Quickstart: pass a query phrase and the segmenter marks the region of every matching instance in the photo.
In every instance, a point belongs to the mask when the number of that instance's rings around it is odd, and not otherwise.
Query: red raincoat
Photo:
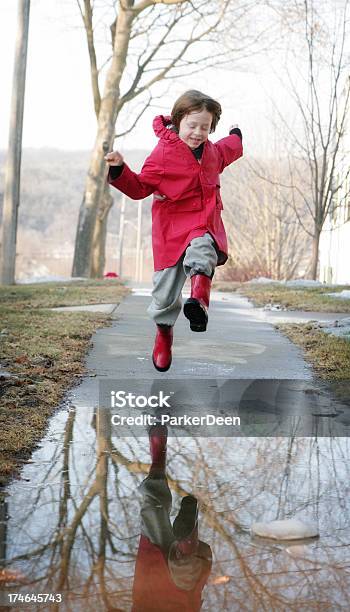
[[[202,605],[202,592],[210,574],[211,566],[211,549],[206,543],[199,541],[199,548],[198,553],[202,558],[202,573],[196,585],[189,592],[178,588],[171,578],[167,560],[161,549],[150,541],[146,536],[141,535],[136,562],[133,589],[133,603],[132,612],[187,612],[199,612]]]
[[[153,120],[153,128],[160,141],[146,160],[139,174],[134,173],[125,163],[120,176],[114,180],[108,179],[111,184],[132,199],[143,199],[153,193],[152,218],[152,238],[154,265],[156,271],[175,265],[192,239],[209,232],[215,240],[218,251],[218,265],[224,264],[227,259],[227,239],[221,216],[222,206],[219,175],[224,168],[243,155],[242,141],[238,135],[230,135],[214,143],[207,140],[204,144],[204,148],[201,163],[195,158],[189,146],[180,139],[177,133],[167,127],[171,124],[171,118],[160,115]]]

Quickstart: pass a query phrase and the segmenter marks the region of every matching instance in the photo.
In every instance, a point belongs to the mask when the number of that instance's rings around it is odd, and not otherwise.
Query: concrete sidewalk
[[[278,435],[296,435],[294,416],[299,418],[298,435],[344,435],[349,435],[350,409],[334,397],[327,385],[314,377],[311,367],[304,360],[300,350],[268,322],[263,320],[260,311],[252,306],[247,299],[235,293],[213,293],[210,308],[208,331],[204,333],[191,332],[186,318],[181,314],[175,326],[174,337],[173,364],[168,372],[160,373],[155,370],[151,357],[156,326],[148,317],[146,310],[151,298],[150,288],[135,288],[112,313],[113,322],[111,327],[98,330],[92,338],[93,346],[87,357],[88,375],[69,393],[69,400],[75,407],[85,410],[99,406],[110,407],[111,395],[123,380],[121,390],[142,396],[156,394],[160,390],[172,394],[171,407],[172,414],[192,411],[196,415],[203,415],[203,406],[207,405],[218,414],[233,414],[237,406],[244,425],[238,432],[242,435]],[[195,435],[212,436],[229,435],[220,429],[202,429]],[[142,408],[132,407],[127,410],[127,416],[139,415]],[[133,435],[144,435],[143,427],[133,430]]]
[[[213,292],[207,333],[190,332],[188,320],[181,313],[174,330],[174,339],[173,362],[171,369],[165,374],[159,373],[155,370],[151,359],[155,330],[154,324],[148,317],[146,310],[150,300],[150,288],[136,288],[114,311],[115,321],[111,327],[97,331],[93,338],[94,346],[87,359],[88,368],[98,376],[127,378],[136,376],[142,378],[182,377],[281,378],[312,380],[311,368],[304,361],[298,348],[266,321],[262,320],[260,311],[254,308],[247,299],[234,293]]]

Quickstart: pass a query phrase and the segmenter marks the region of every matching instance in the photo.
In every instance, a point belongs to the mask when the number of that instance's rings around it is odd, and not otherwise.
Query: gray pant
[[[159,546],[167,555],[171,545],[175,539],[172,526],[169,515],[172,507],[172,497],[165,474],[164,476],[155,478],[149,475],[142,483],[139,488],[143,496],[143,501],[141,511],[141,533],[147,537],[152,543]]]
[[[174,325],[181,311],[182,305],[182,300],[181,293],[187,277],[190,277],[196,274],[203,274],[210,277],[213,275],[218,259],[214,240],[210,234],[207,233],[202,236],[193,239],[175,266],[170,267],[154,273],[153,282],[152,301],[147,311],[151,318],[158,324]]]

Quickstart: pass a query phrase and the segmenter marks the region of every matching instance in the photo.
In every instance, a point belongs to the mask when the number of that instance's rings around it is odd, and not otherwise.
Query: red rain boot
[[[167,426],[158,424],[150,427],[149,432],[149,439],[151,459],[152,464],[151,466],[151,470],[155,471],[165,472],[166,464],[167,440]]]
[[[172,326],[165,325],[161,325],[157,324],[157,331],[152,357],[153,363],[155,368],[159,371],[163,372],[167,371],[170,367],[172,360],[172,354],[171,349],[173,341],[173,330]]]
[[[201,332],[206,331],[208,319],[208,311],[210,296],[211,278],[202,274],[196,274],[191,277],[191,297],[185,302],[184,309],[184,315],[190,320],[190,328],[192,331]]]

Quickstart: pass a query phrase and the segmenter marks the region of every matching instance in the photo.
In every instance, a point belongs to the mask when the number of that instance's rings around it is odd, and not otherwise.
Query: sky
[[[32,0],[31,4],[23,137],[23,147],[47,147],[68,150],[88,150],[92,148],[96,132],[96,121],[93,109],[87,49],[81,20],[75,0]],[[189,88],[201,89],[219,100],[223,108],[223,114],[213,141],[227,134],[230,125],[238,123],[243,132],[245,146],[253,155],[263,152],[269,145],[271,130],[269,123],[274,112],[271,100],[273,91],[274,103],[287,109],[288,101],[269,63],[261,57],[239,71],[215,70],[186,78],[179,79],[172,84],[164,105],[159,102],[159,112],[170,113],[170,100]],[[13,0],[0,0],[0,81],[2,85],[0,124],[0,149],[6,149],[8,141],[8,128],[17,19],[17,2]],[[142,118],[136,129],[130,134],[118,140],[118,149],[152,149],[156,142],[151,125],[153,115],[159,113],[151,109]]]
[[[93,112],[91,100],[87,55],[83,33],[76,28],[65,28],[64,12],[57,0],[32,0],[30,14],[23,138],[23,147],[50,147],[62,149],[89,149],[93,145],[96,122]],[[0,52],[2,58],[8,60],[1,62],[2,103],[0,123],[0,148],[6,148],[8,140],[8,123],[11,98],[14,54],[15,49],[17,14],[17,2],[13,0],[0,0]],[[79,24],[77,13],[76,26]]]

